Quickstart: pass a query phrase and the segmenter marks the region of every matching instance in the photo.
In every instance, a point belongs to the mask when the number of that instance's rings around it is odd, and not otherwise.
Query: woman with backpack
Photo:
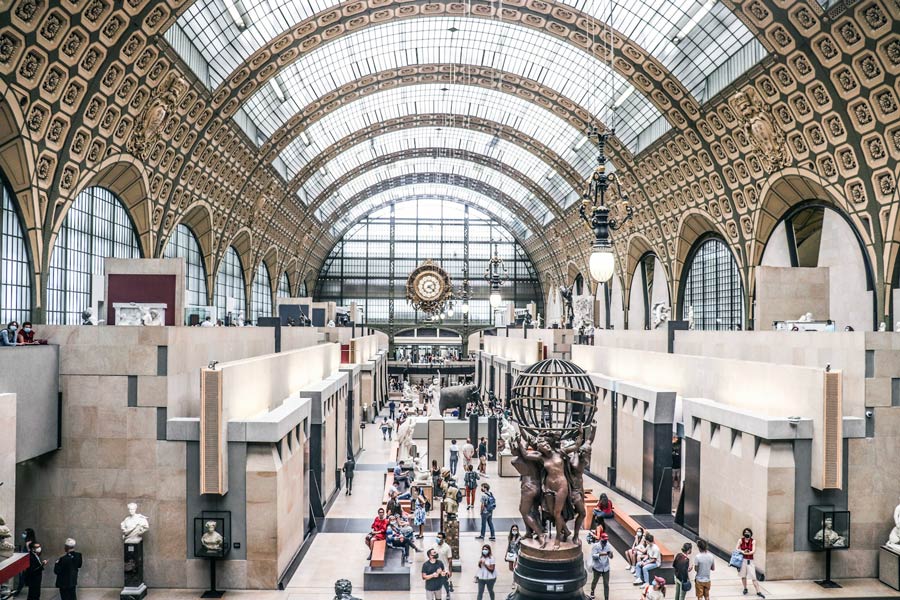
[[[478,486],[478,482],[480,478],[479,474],[475,471],[473,465],[466,465],[466,470],[464,475],[465,497],[467,505],[467,509],[473,509],[475,502],[475,493]]]

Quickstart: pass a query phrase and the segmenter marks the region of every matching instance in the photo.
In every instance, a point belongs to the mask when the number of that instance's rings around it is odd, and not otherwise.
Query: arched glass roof
[[[257,124],[263,137],[267,138],[307,105],[355,80],[387,70],[410,66],[438,64],[489,67],[534,80],[581,106],[602,120],[607,119],[610,106],[623,97],[623,103],[616,107],[617,136],[625,146],[631,146],[638,134],[660,116],[658,109],[618,73],[612,73],[613,84],[609,84],[610,70],[608,65],[566,41],[521,25],[475,18],[461,19],[447,17],[396,21],[366,28],[318,47],[282,70],[277,77],[277,85],[264,85],[246,102],[244,109]],[[462,69],[454,76],[461,82],[466,80],[466,70]]]
[[[361,165],[379,157],[413,149],[445,148],[463,150],[493,158],[525,174],[541,187],[564,209],[580,197],[577,191],[549,165],[535,155],[512,143],[483,132],[455,127],[424,127],[394,131],[359,143],[338,155],[304,184],[302,194],[314,199],[327,187],[343,176],[358,169]]]
[[[473,190],[447,184],[411,184],[394,188],[375,194],[354,206],[331,226],[331,234],[337,237],[351,224],[376,207],[417,197],[422,198],[446,198],[468,203],[496,216],[522,240],[529,238],[533,233],[517,215],[513,214],[495,199]]]
[[[494,90],[456,84],[426,84],[417,86],[392,89],[361,98],[332,112],[322,119],[311,124],[304,136],[298,136],[279,155],[287,166],[289,178],[293,178],[303,166],[328,147],[344,137],[374,123],[411,115],[432,114],[446,114],[448,126],[463,126],[467,115],[476,116],[511,127],[542,142],[568,162],[585,177],[594,167],[589,153],[580,153],[573,149],[579,140],[584,137],[583,133],[549,111],[517,97]]]
[[[323,223],[328,221],[334,211],[353,196],[382,181],[403,175],[422,173],[441,173],[459,175],[479,180],[503,192],[515,200],[537,220],[545,225],[552,219],[552,214],[545,204],[526,188],[511,178],[493,169],[464,160],[448,158],[438,159],[416,159],[397,161],[365,172],[347,183],[329,197],[316,212],[316,217]]]
[[[610,0],[561,0],[557,2],[585,13],[605,23],[612,11],[612,26],[642,47],[667,68],[695,95],[698,83],[747,44],[755,42],[753,35],[731,10],[717,0],[630,0],[626,2]],[[315,14],[338,5],[336,0],[196,0],[176,21],[206,62],[208,71],[208,85],[214,90],[244,61],[278,35]]]

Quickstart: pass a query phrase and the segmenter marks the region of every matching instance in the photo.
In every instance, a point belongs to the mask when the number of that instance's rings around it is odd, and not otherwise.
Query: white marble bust
[[[898,504],[894,510],[893,516],[895,525],[889,534],[889,538],[885,545],[894,552],[900,554],[900,504]]]
[[[208,551],[214,554],[218,554],[222,552],[224,540],[223,536],[215,530],[217,525],[216,521],[210,520],[205,523],[205,532],[201,537],[201,545]]]
[[[143,535],[151,528],[147,517],[137,512],[137,503],[129,503],[127,506],[129,515],[122,521],[120,526],[122,533],[123,544],[137,544],[142,542]]]

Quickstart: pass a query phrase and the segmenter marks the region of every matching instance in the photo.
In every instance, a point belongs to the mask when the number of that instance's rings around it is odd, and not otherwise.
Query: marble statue
[[[81,315],[82,321],[82,325],[97,325],[97,320],[93,313],[93,308],[89,307],[83,310]]]
[[[399,447],[399,460],[405,460],[411,456],[411,449],[414,425],[413,418],[407,417],[399,427],[396,434]]]
[[[573,326],[580,329],[585,328],[593,324],[594,296],[589,295],[575,296],[572,302],[573,318]]]
[[[402,392],[403,394],[403,398],[405,402],[410,402],[411,404],[412,398],[412,394],[410,386],[408,381],[403,381],[403,388]]]
[[[433,483],[430,472],[425,465],[427,463],[420,458],[422,457],[417,457],[413,459],[414,470],[413,468],[414,480],[413,485],[417,487],[424,486],[432,486]]]
[[[12,533],[9,527],[7,526],[4,518],[0,516],[0,560],[12,557],[15,550],[15,547],[12,541]]]
[[[887,542],[885,545],[894,552],[900,554],[900,504],[898,504],[894,510],[893,516],[895,525],[891,531]]]
[[[429,386],[426,391],[426,395],[430,404],[430,410],[429,417],[436,418],[440,418],[439,406],[441,393],[440,381],[439,377],[435,377]]]
[[[688,328],[691,330],[695,329],[694,328],[694,310],[692,305],[688,306],[688,314],[687,318],[688,322]]]
[[[335,582],[334,587],[335,595],[333,600],[360,600],[356,597],[352,596],[352,584],[350,580],[344,579],[340,579]]]
[[[896,322],[894,331],[896,332],[900,332],[900,321]]]
[[[535,324],[537,328],[541,328],[542,324],[543,324],[543,320],[542,316],[538,313],[535,320]]]
[[[127,504],[128,515],[122,522],[120,526],[122,533],[123,544],[138,544],[142,542],[143,535],[151,528],[147,517],[137,512],[137,504],[132,502]]]
[[[454,480],[449,479],[444,487],[443,509],[447,520],[452,521],[457,519],[458,508],[457,495],[459,491]]]
[[[886,324],[885,322],[881,322],[879,325],[878,330],[880,332],[885,332],[886,330]]]
[[[142,307],[141,312],[141,324],[144,326],[163,326],[164,324],[159,311],[154,308]]]
[[[327,326],[328,327],[332,328],[335,327],[335,322],[333,319],[328,321]]]
[[[818,531],[814,537],[814,541],[821,542],[824,548],[840,548],[846,546],[846,541],[844,537],[839,535],[833,528],[833,519],[830,517],[825,517],[823,525],[823,529]]]
[[[217,522],[213,520],[205,522],[205,532],[201,537],[201,544],[205,550],[212,554],[221,554],[223,550],[224,539],[222,535],[216,530]]]
[[[502,419],[500,436],[503,441],[504,447],[500,454],[503,455],[512,455],[512,440],[518,436],[518,431],[514,423],[504,416]]]
[[[652,310],[653,316],[653,327],[654,329],[658,328],[670,319],[671,312],[671,308],[663,302],[659,302],[654,305]]]

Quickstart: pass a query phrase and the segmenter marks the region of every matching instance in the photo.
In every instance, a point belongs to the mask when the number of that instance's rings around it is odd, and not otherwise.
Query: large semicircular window
[[[727,245],[719,239],[713,238],[701,243],[694,254],[686,280],[683,305],[685,320],[693,313],[693,328],[701,330],[736,330],[742,328],[743,319],[744,299],[740,276],[737,265]]]

